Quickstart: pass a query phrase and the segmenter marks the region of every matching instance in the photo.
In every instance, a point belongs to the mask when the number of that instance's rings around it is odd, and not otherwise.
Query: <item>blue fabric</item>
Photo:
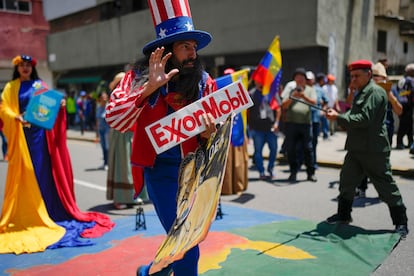
[[[216,83],[217,89],[219,89],[231,84],[232,82],[233,84],[233,78],[231,74],[227,74],[229,75],[226,75],[216,78]]]
[[[91,228],[95,225],[95,222],[87,222],[81,223],[75,220],[66,220],[68,221],[55,222],[59,225],[65,228],[66,232],[64,236],[56,243],[49,246],[48,245],[48,249],[54,249],[64,247],[72,247],[85,246],[94,245],[95,243],[88,239],[84,239],[80,237],[81,233],[86,229]]]
[[[314,86],[317,96],[317,105],[318,107],[322,107],[321,101],[322,102],[327,103],[328,101],[328,100],[322,88],[318,86]],[[315,123],[320,122],[321,117],[320,113],[321,111],[317,109],[313,108],[311,108],[311,110],[312,122]]]
[[[243,119],[241,113],[239,113],[235,115],[233,122],[231,137],[231,142],[232,146],[239,147],[237,146],[242,146],[244,142],[244,128]]]
[[[388,102],[387,106],[387,110],[385,123],[387,127],[389,143],[392,145],[393,136],[394,132],[394,113],[392,109],[392,106],[390,102]],[[395,89],[391,89],[391,93],[398,99],[398,93]]]
[[[255,164],[260,174],[264,174],[263,155],[262,153],[265,143],[267,143],[269,148],[269,155],[267,171],[273,174],[274,163],[275,163],[278,145],[277,144],[277,136],[274,132],[270,131],[260,131],[251,129],[250,132],[252,138],[254,142],[254,156]]]
[[[178,175],[181,159],[179,158],[171,159],[173,158],[163,159],[158,157],[156,160],[153,168],[144,168],[144,177],[149,197],[153,203],[156,212],[167,234],[176,219],[177,202],[176,198],[178,190]],[[186,253],[183,259],[173,263],[172,265],[175,276],[187,276],[198,275],[199,246],[195,246]]]
[[[2,152],[4,158],[7,153],[7,140],[5,136],[1,130],[0,133],[0,137],[2,141]]]
[[[53,177],[51,167],[51,162],[46,137],[46,133],[44,129],[32,125],[30,128],[23,128],[26,140],[34,169],[35,175],[44,201],[49,215],[53,221],[67,229],[63,238],[58,242],[50,246],[50,248],[69,247],[94,244],[88,240],[79,240],[80,234],[83,230],[94,226],[96,222],[82,222],[74,221],[72,217],[66,211],[59,197]],[[26,109],[28,103],[32,95],[33,89],[32,90],[33,81],[22,81],[19,92],[19,104],[20,112],[23,113]]]
[[[324,139],[328,138],[329,130],[329,124],[328,119],[324,116],[323,116],[319,119],[321,119],[321,128],[323,135],[323,137]]]
[[[241,113],[237,113],[239,114],[236,114],[233,121],[233,125],[231,137],[231,142],[232,146],[239,147],[237,146],[242,146],[244,142],[244,125]],[[234,82],[232,74],[229,74],[216,78],[216,84],[218,89],[222,88]]]
[[[109,140],[109,132],[110,128],[105,118],[105,106],[102,106],[98,105],[96,111],[96,116],[98,127],[98,131],[102,153],[103,153],[104,165],[108,165],[108,160]]]

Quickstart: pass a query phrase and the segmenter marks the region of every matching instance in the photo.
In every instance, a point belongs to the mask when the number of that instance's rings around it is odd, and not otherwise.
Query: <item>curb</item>
[[[409,178],[414,178],[414,169],[407,169],[395,167],[392,167],[392,169],[393,175],[397,175]],[[342,167],[342,163],[323,160],[319,160],[321,161],[317,161],[318,166],[332,168],[340,169]],[[93,138],[81,137],[67,136],[68,141],[69,140],[73,140],[91,142],[95,143],[95,139]],[[287,163],[287,162],[286,158],[282,156],[283,157],[278,156],[280,157],[277,157],[277,161]],[[253,155],[249,154],[249,158],[251,159]],[[268,156],[264,156],[264,160],[268,158]]]
[[[402,176],[409,178],[414,178],[414,169],[409,169],[394,167],[392,165],[392,171],[393,175],[397,175]],[[318,166],[332,168],[341,169],[342,167],[343,163],[338,162],[326,161],[317,161]],[[280,162],[284,162],[287,163],[287,159],[284,157],[279,157],[276,159]],[[252,155],[249,155],[249,158],[252,158]],[[267,159],[267,156],[264,156],[265,159]]]
[[[73,137],[67,136],[67,139],[70,140],[84,141],[87,142],[95,142],[95,139],[91,138],[77,137]]]

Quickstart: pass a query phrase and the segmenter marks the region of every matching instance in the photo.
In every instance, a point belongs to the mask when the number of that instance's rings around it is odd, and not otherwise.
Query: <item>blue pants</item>
[[[320,123],[318,122],[313,122],[312,125],[312,138],[313,152],[315,163],[316,165],[317,161],[317,154],[316,150],[318,142],[318,139],[320,131]]]
[[[98,131],[99,133],[100,143],[103,155],[104,163],[104,165],[108,165],[108,158],[109,140],[109,128],[105,128],[103,129],[99,129]]]
[[[6,156],[7,152],[7,142],[6,138],[3,133],[4,132],[0,131],[0,137],[2,141],[2,149],[3,159]]]
[[[264,174],[263,155],[263,148],[266,142],[269,148],[269,155],[267,171],[273,174],[274,163],[275,163],[277,152],[277,136],[274,132],[270,131],[259,131],[250,129],[250,133],[254,143],[254,158],[255,164],[260,174]]]
[[[167,160],[157,159],[153,168],[145,168],[144,173],[144,177],[149,197],[153,203],[154,207],[162,225],[167,233],[168,233],[176,218],[177,202],[176,198],[178,190],[178,175],[180,162],[176,160]],[[198,275],[199,246],[198,245],[188,251],[181,260],[177,261],[172,264],[172,268],[175,276],[192,276]]]
[[[329,123],[328,119],[324,116],[321,116],[320,121],[321,119],[321,127],[323,135],[324,140],[325,139],[328,138],[329,134]]]

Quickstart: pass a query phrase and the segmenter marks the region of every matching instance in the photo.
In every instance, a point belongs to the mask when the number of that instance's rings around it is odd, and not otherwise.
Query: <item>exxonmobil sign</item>
[[[205,130],[205,126],[201,117],[204,113],[210,113],[214,118],[216,123],[224,121],[230,114],[239,112],[252,106],[253,103],[248,93],[240,81],[238,81],[222,88],[211,94],[163,118],[158,121],[148,125],[145,129],[157,154],[161,153],[183,142]]]

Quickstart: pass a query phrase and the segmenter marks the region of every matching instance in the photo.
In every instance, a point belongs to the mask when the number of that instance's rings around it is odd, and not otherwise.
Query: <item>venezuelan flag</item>
[[[247,112],[248,111],[244,110],[240,113],[236,114],[235,119],[234,117],[233,124],[231,142],[232,146],[239,146],[243,145],[245,135],[246,131],[247,119]],[[224,87],[236,81],[241,80],[243,85],[246,90],[248,89],[248,77],[249,69],[242,69],[231,74],[222,76],[215,79],[216,81],[217,89]]]
[[[276,93],[278,91],[282,73],[282,58],[280,48],[279,36],[276,36],[273,40],[266,53],[253,73],[251,79],[263,85],[263,89],[262,91],[263,95],[271,94],[270,95],[272,98]]]
[[[246,90],[248,89],[248,77],[249,69],[243,69],[230,74],[226,75],[216,78],[217,89],[219,89],[228,85],[236,81],[241,80],[243,85]]]

